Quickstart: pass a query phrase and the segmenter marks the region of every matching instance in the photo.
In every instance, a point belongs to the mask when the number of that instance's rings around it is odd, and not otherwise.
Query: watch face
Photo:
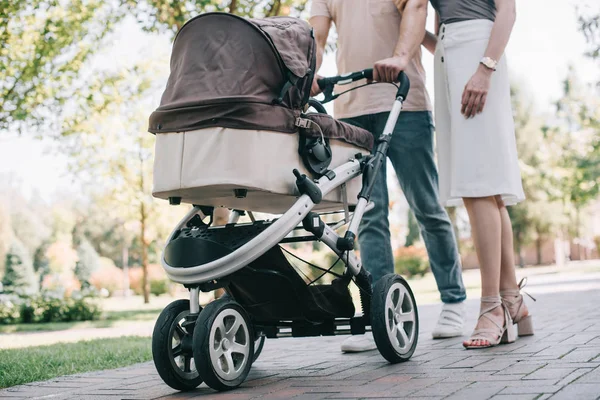
[[[487,67],[491,69],[495,69],[496,65],[496,62],[490,58],[488,57],[486,57],[482,59],[481,62],[483,64]]]

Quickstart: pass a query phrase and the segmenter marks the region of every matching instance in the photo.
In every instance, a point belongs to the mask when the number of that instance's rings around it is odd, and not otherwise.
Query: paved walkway
[[[440,307],[429,305],[420,307],[421,319],[421,334],[418,348],[411,362],[397,365],[388,365],[376,350],[362,354],[346,355],[338,351],[343,337],[267,340],[263,353],[255,364],[247,381],[237,390],[226,393],[217,393],[203,385],[192,393],[178,393],[163,384],[150,362],[122,369],[65,377],[45,382],[14,387],[0,392],[0,398],[14,400],[24,398],[51,399],[191,399],[356,399],[360,398],[469,399],[569,399],[600,399],[600,290],[589,288],[600,283],[600,276],[591,275],[581,280],[572,280],[561,283],[530,279],[531,293],[541,293],[531,307],[537,334],[497,348],[477,351],[464,351],[460,344],[463,338],[440,341],[430,340],[430,334]],[[471,329],[478,307],[476,299],[468,302]]]

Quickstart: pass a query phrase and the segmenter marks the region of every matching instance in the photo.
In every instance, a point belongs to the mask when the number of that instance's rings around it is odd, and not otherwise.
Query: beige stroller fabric
[[[222,207],[277,214],[285,213],[293,204],[298,195],[292,170],[296,169],[309,176],[298,153],[298,134],[294,134],[260,130],[244,130],[229,128],[213,127],[188,132],[168,133],[156,135],[156,147],[153,195],[158,198],[181,197],[184,203]],[[333,155],[330,170],[346,162],[358,153],[368,154],[367,150],[340,140],[331,139],[330,143]],[[325,197],[315,210],[324,211],[340,210],[343,206],[342,190],[338,188]],[[355,205],[363,181],[359,177],[347,183],[348,204]],[[248,189],[246,198],[235,198],[234,189]]]

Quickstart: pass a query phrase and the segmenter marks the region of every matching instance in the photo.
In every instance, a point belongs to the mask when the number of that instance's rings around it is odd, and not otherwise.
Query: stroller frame
[[[190,292],[189,303],[185,300],[176,301],[167,307],[158,319],[153,336],[153,356],[158,372],[167,384],[178,390],[191,390],[203,381],[216,390],[227,390],[239,386],[245,379],[252,363],[259,355],[266,337],[335,335],[340,334],[360,334],[372,330],[378,349],[387,360],[393,363],[407,361],[415,350],[418,337],[418,315],[414,298],[409,286],[400,276],[390,274],[381,279],[373,289],[370,276],[353,250],[358,228],[365,212],[373,207],[369,199],[382,164],[386,161],[388,147],[410,85],[405,73],[399,75],[400,86],[383,132],[376,143],[372,154],[367,156],[358,155],[317,179],[311,179],[297,171],[293,170],[300,196],[290,209],[274,221],[262,224],[269,225],[249,241],[230,253],[206,263],[181,268],[169,265],[163,252],[162,265],[171,280],[184,285]],[[308,321],[297,330],[292,329],[299,322],[284,320],[252,323],[240,304],[229,294],[208,304],[202,311],[199,301],[199,291],[208,292],[228,285],[227,277],[247,266],[281,242],[321,240],[345,263],[346,286],[353,279],[360,291],[363,314],[352,317],[336,317],[320,325]],[[333,227],[323,222],[319,214],[312,211],[325,195],[362,174],[363,182],[351,219],[346,206],[345,218]],[[333,86],[372,77],[372,69],[351,74],[319,80],[329,101]],[[228,334],[227,321],[233,318],[236,329],[242,329],[243,342],[249,347],[238,351],[246,358],[236,364],[231,352],[226,360],[223,356],[240,333]],[[201,206],[194,205],[169,235],[166,245],[175,240],[197,215],[202,220],[205,216]],[[183,372],[177,370],[178,364],[172,361],[182,351],[192,354],[198,374],[194,375],[189,358],[184,358]],[[211,227],[210,229],[234,228],[256,224],[238,224],[241,212],[233,209],[227,227]],[[285,239],[299,225],[314,236]],[[405,321],[413,325],[410,335],[398,329]],[[340,236],[333,228],[349,224],[344,236]],[[178,336],[180,344],[177,351],[171,346],[172,338]],[[404,347],[399,351],[400,341],[404,341]]]

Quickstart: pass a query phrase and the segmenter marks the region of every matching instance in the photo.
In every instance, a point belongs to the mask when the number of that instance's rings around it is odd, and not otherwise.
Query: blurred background
[[[159,295],[177,295],[178,288],[169,283],[158,262],[165,239],[188,206],[171,207],[164,201],[151,198],[154,136],[146,132],[149,114],[157,107],[168,76],[171,43],[177,30],[191,17],[207,11],[228,11],[244,16],[292,15],[307,19],[311,0],[192,0],[175,2],[166,0],[21,0],[0,3],[0,278],[4,295],[11,296],[13,306],[0,306],[0,323],[86,319],[77,314],[55,317],[49,306],[39,296],[71,297],[76,296],[130,297],[146,304]],[[517,0],[517,21],[507,52],[513,80],[512,89],[520,162],[527,201],[511,208],[516,258],[521,267],[547,265],[569,268],[572,262],[600,258],[600,4],[593,0]],[[389,176],[391,219],[397,271],[412,278],[428,274],[428,262],[418,227],[393,176]],[[464,209],[451,210],[465,269],[478,268]],[[330,260],[321,247],[309,245],[296,248],[308,261]],[[335,75],[335,31],[320,75]],[[428,87],[433,97],[433,59],[424,51],[424,63],[429,77]],[[29,314],[17,310],[15,297],[30,299]],[[433,30],[433,11],[430,7],[428,29]]]

